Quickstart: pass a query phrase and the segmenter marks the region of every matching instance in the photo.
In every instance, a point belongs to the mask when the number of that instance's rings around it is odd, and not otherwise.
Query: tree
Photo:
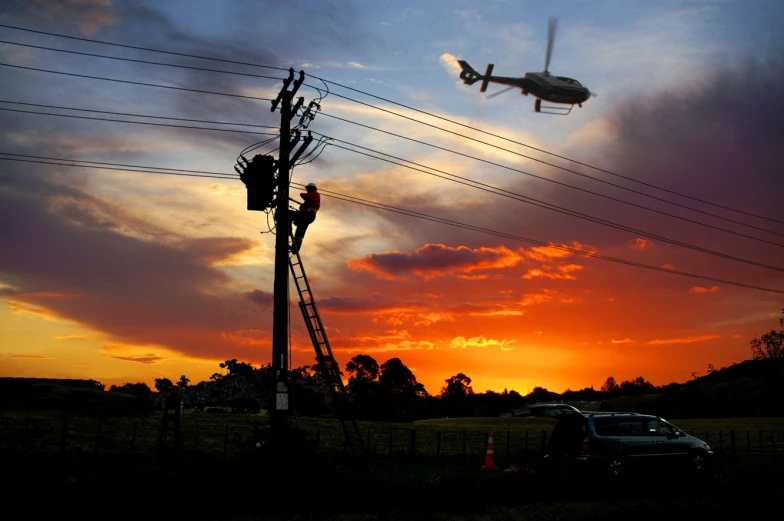
[[[441,390],[441,398],[449,400],[459,400],[464,399],[468,396],[473,394],[473,390],[471,386],[471,379],[463,373],[459,373],[445,380],[446,385]]]
[[[424,392],[424,387],[419,385],[412,371],[406,366],[402,362],[399,358],[392,358],[380,366],[379,381],[383,389],[389,394],[393,396],[408,397],[412,398]]]
[[[610,394],[615,393],[618,389],[618,385],[613,377],[611,376],[606,379],[605,383],[601,386],[601,392]]]
[[[155,379],[155,387],[157,392],[162,395],[166,395],[170,393],[173,389],[174,385],[170,379],[166,378]]]
[[[752,353],[752,358],[756,360],[773,360],[784,359],[784,329],[778,331],[772,330],[759,338],[755,338],[750,342]],[[780,325],[784,328],[784,316],[779,320]],[[784,315],[784,309],[782,309],[782,314]]]
[[[362,380],[375,380],[378,378],[380,369],[377,361],[369,355],[360,354],[353,357],[346,365],[346,372],[350,375],[349,380],[353,379]]]
[[[185,376],[186,375],[181,375],[180,379],[179,380],[176,385],[182,390],[183,389],[187,388],[188,384],[190,383],[190,379]]]

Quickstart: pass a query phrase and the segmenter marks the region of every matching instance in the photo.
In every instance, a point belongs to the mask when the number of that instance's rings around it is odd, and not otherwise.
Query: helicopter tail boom
[[[472,85],[478,81],[483,79],[481,75],[469,65],[466,61],[462,60],[458,60],[458,64],[459,64],[462,70],[459,77],[462,79],[465,85]]]

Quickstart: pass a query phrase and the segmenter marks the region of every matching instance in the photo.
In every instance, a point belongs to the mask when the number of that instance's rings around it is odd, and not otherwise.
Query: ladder
[[[334,357],[309,284],[299,252],[292,252],[291,248],[294,238],[290,234],[289,239],[289,265],[299,296],[299,306],[316,353],[316,358],[321,370],[322,376],[330,392],[334,413],[341,423],[346,443],[352,455],[357,456],[356,449],[358,447],[361,456],[366,457],[365,449],[359,429],[351,412],[351,406],[340,373],[340,367]]]

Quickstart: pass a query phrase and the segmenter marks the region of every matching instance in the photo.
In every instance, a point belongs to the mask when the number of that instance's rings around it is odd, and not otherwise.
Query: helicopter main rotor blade
[[[486,99],[490,99],[494,97],[498,96],[513,89],[518,88],[515,86],[511,86],[486,96]]]
[[[548,40],[546,57],[545,68],[545,72],[549,72],[549,65],[551,60],[555,37],[557,25],[558,17],[550,17],[548,21]]]

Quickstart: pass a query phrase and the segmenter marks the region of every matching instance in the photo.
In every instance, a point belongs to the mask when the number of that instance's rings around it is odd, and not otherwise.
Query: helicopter
[[[579,107],[591,97],[597,96],[578,81],[568,77],[552,75],[549,71],[549,66],[552,54],[558,18],[550,17],[548,27],[548,42],[544,72],[526,72],[523,78],[513,77],[492,76],[494,64],[487,65],[485,74],[481,75],[464,60],[457,60],[461,68],[460,78],[465,85],[471,85],[481,80],[480,92],[485,92],[489,83],[495,83],[509,87],[487,96],[488,99],[518,87],[523,95],[533,95],[536,99],[534,105],[535,112],[562,115],[568,115],[575,104]],[[556,105],[542,105],[542,101],[553,103],[569,105],[569,108]]]

